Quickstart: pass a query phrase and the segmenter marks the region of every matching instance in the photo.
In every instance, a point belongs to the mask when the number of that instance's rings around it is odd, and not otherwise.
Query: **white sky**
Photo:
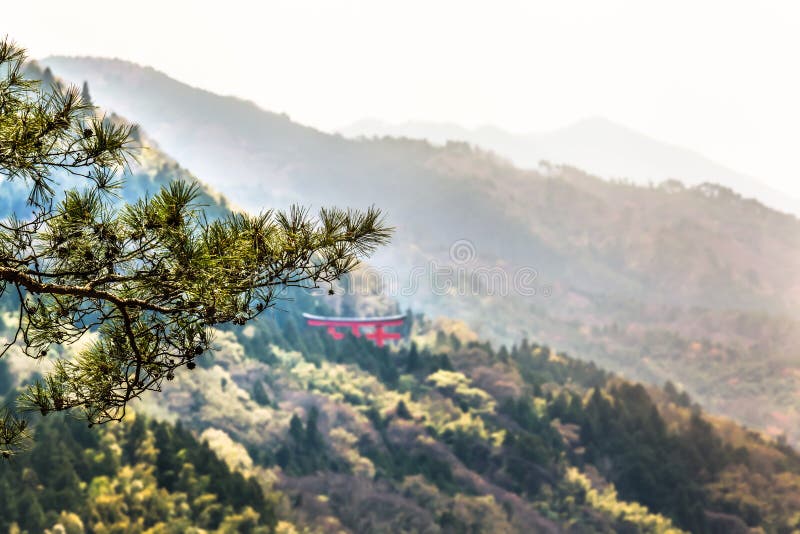
[[[52,54],[118,57],[154,67],[184,82],[217,92],[245,97],[271,111],[286,112],[297,121],[329,131],[367,116],[397,122],[413,119],[455,122],[467,126],[490,124],[521,132],[548,130],[590,116],[603,116],[652,136],[696,150],[721,163],[796,194],[800,192],[800,150],[800,1],[783,1],[525,1],[322,1],[246,2],[240,1],[190,2],[141,0],[136,2],[3,0],[0,10],[0,35],[8,34],[38,58]]]

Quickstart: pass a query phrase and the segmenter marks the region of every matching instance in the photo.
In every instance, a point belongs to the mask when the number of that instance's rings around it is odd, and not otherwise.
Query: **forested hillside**
[[[708,416],[681,387],[668,382],[663,388],[639,385],[589,363],[595,351],[565,353],[543,344],[563,334],[558,325],[580,326],[535,314],[516,317],[520,332],[543,331],[506,345],[492,344],[461,321],[409,310],[404,343],[380,349],[365,339],[348,336],[339,342],[304,324],[301,313],[398,312],[398,302],[383,295],[362,272],[342,281],[338,296],[294,291],[256,322],[216,330],[213,354],[198,356],[196,369],[182,369],[159,393],[147,394],[124,423],[92,427],[55,418],[32,416],[32,449],[0,464],[0,529],[12,532],[194,532],[517,532],[748,532],[749,527],[775,533],[800,530],[800,457],[791,447],[725,419]],[[193,178],[139,132],[148,148],[126,179],[131,198],[177,177]],[[0,361],[0,395],[5,403],[29,380],[45,372],[55,354],[34,361],[13,351]],[[698,191],[675,191],[705,208],[712,197],[748,210],[762,208]],[[481,154],[463,146],[441,152],[421,144],[387,141],[417,148],[450,165],[450,154]],[[583,180],[602,191],[607,185],[590,177],[569,174],[549,181],[555,192]],[[229,209],[222,198],[207,189],[203,199],[212,217]],[[618,185],[632,196],[631,202],[647,202],[663,193]],[[4,302],[3,337],[16,327],[13,302]],[[481,299],[473,313],[510,313]],[[596,325],[595,339],[621,334]],[[621,308],[632,318],[640,312],[635,303]],[[486,155],[487,166],[502,165]],[[695,312],[712,314],[714,306]]]
[[[601,117],[590,117],[555,130],[532,133],[514,133],[491,126],[469,129],[454,124],[416,121],[394,124],[368,119],[355,122],[338,130],[347,137],[403,137],[428,140],[433,143],[443,145],[450,141],[464,141],[493,151],[511,160],[517,167],[537,169],[542,159],[557,164],[575,166],[607,179],[626,178],[639,185],[679,178],[688,185],[699,185],[706,182],[714,182],[736,191],[746,197],[756,198],[770,207],[797,215],[800,211],[800,201],[759,181],[718,164],[691,150],[663,142]]]
[[[390,138],[349,140],[295,124],[287,116],[260,110],[251,103],[190,88],[154,70],[115,60],[52,58],[45,62],[77,83],[87,79],[97,102],[141,123],[172,155],[249,210],[292,202],[365,206],[378,202],[398,228],[393,244],[375,259],[374,266],[389,274],[386,290],[394,288],[402,306],[463,319],[480,335],[496,342],[516,343],[524,336],[541,339],[630,377],[659,384],[669,379],[683,386],[709,410],[798,442],[800,369],[797,365],[800,297],[800,221],[711,183],[688,187],[674,181],[648,187],[601,180],[572,167],[544,164],[535,170],[519,170],[495,155],[459,142],[437,147],[422,141]],[[535,275],[521,292],[513,283],[519,272]],[[465,257],[453,257],[454,246],[468,240]],[[452,273],[446,280],[435,279],[435,272]]]
[[[36,441],[31,451],[0,464],[0,531],[38,533],[50,529],[71,534],[86,532],[104,533],[121,532],[196,532],[200,530],[223,532],[272,532],[276,524],[274,503],[269,501],[257,479],[231,470],[210,448],[181,426],[148,421],[141,417],[132,418],[123,424],[97,429],[88,429],[85,424],[55,416],[40,422],[35,429]]]
[[[299,309],[327,310],[317,297],[298,294],[295,304],[254,325],[218,332],[216,354],[199,359],[197,369],[179,374],[162,394],[147,396],[136,412],[182,423],[182,427],[136,421],[94,430],[43,420],[33,452],[9,463],[12,478],[28,466],[42,478],[32,489],[48,522],[68,519],[48,495],[69,480],[77,488],[68,509],[88,524],[96,514],[97,487],[109,488],[105,496],[123,493],[136,502],[141,498],[124,492],[132,477],[145,477],[136,491],[162,492],[164,502],[188,502],[181,513],[143,505],[114,521],[164,521],[222,528],[226,521],[255,521],[254,510],[267,525],[304,526],[318,532],[559,532],[671,532],[746,532],[748,527],[760,527],[769,532],[789,532],[800,527],[800,455],[726,420],[707,417],[689,397],[670,384],[664,389],[644,388],[533,342],[498,350],[478,341],[467,341],[471,334],[453,322],[433,322],[416,315],[410,329],[413,343],[392,351],[352,337],[338,342],[303,325]],[[231,469],[256,478],[269,497],[265,505],[252,483],[211,477],[215,484],[230,484],[221,496],[219,486],[202,487],[208,469],[222,469],[183,429],[191,430],[213,448]],[[35,462],[54,457],[46,450],[63,440],[75,440],[90,451],[75,455],[90,466],[66,460],[79,475],[48,476]],[[172,450],[201,483],[193,489],[159,451]],[[14,362],[15,370],[3,393],[36,370]],[[119,473],[108,472],[108,450],[118,450]],[[155,458],[156,470],[147,470],[147,458]],[[203,510],[220,501],[216,515]]]

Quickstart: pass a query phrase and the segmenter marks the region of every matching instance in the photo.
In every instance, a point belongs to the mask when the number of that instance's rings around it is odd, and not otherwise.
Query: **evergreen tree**
[[[81,100],[83,104],[91,106],[93,104],[91,96],[89,90],[88,82],[84,80],[81,93]]]
[[[397,404],[395,410],[396,416],[402,419],[406,419],[408,420],[413,418],[407,406],[403,400],[399,400]]]
[[[263,385],[262,381],[257,381],[253,387],[252,396],[254,401],[263,406],[271,406],[271,401]]]
[[[129,463],[134,464],[139,460],[137,452],[142,444],[146,437],[146,425],[143,417],[136,417],[128,430],[125,440],[122,445],[123,459]]]
[[[171,380],[179,367],[195,368],[195,358],[209,350],[215,326],[228,323],[240,326],[272,306],[283,288],[328,285],[352,270],[359,260],[387,241],[391,233],[374,207],[364,212],[324,208],[316,218],[299,206],[285,212],[269,211],[256,216],[239,213],[208,221],[197,203],[198,185],[177,181],[132,204],[122,204],[114,194],[124,184],[120,174],[133,156],[131,126],[99,117],[85,97],[75,88],[42,93],[38,83],[21,75],[26,53],[8,41],[0,42],[0,175],[27,185],[26,214],[14,214],[0,229],[0,296],[7,291],[18,300],[20,320],[17,336],[26,355],[37,359],[49,354],[51,346],[76,342],[91,330],[100,336],[76,357],[57,360],[53,372],[29,387],[19,400],[24,408],[47,413],[78,408],[91,424],[123,419],[128,403],[146,391],[160,391],[163,379]],[[11,454],[25,438],[25,421],[0,413],[0,454]],[[69,188],[61,178],[71,174],[81,185]]]
[[[321,449],[324,445],[324,439],[318,428],[319,411],[316,406],[312,406],[307,417],[305,437],[305,444],[309,450]]]
[[[17,498],[17,491],[5,476],[0,479],[0,531],[4,532],[8,532],[12,522],[17,518],[17,509],[18,505]]]
[[[56,82],[55,78],[50,68],[51,67],[46,67],[43,72],[42,77],[42,89],[45,91],[49,91]]]
[[[47,526],[44,511],[34,491],[27,489],[20,497],[18,501],[18,508],[17,513],[20,526],[23,530],[30,532],[43,532]]]
[[[502,362],[507,363],[509,360],[509,354],[508,350],[505,345],[502,345],[497,355],[499,360]]]
[[[22,452],[11,461],[0,463],[0,532],[12,531],[14,522],[25,532],[42,532],[59,521],[68,533],[110,531],[131,531],[156,530],[160,532],[188,532],[194,525],[216,530],[223,521],[246,515],[254,525],[261,527],[257,532],[271,532],[276,522],[274,507],[256,480],[231,471],[226,464],[212,452],[206,443],[198,443],[189,431],[169,424],[148,422],[137,414],[136,424],[112,427],[106,425],[100,430],[89,431],[84,424],[59,416],[36,421],[37,438],[30,452]],[[141,443],[140,449],[132,456],[124,450],[117,465],[107,461],[108,455],[118,455],[100,444],[101,440],[116,450],[119,443]],[[87,450],[81,435],[95,437],[95,446]],[[176,475],[167,481],[161,477],[165,465]],[[101,470],[86,467],[102,463]],[[222,532],[238,531],[232,527]],[[98,485],[106,489],[98,492]]]
[[[414,317],[413,312],[410,307],[406,309],[405,315],[405,319],[403,324],[401,328],[401,332],[404,338],[409,338],[413,331],[414,321]]]
[[[412,342],[411,347],[408,354],[406,366],[406,370],[408,373],[412,373],[419,369],[420,365],[420,359],[419,354],[416,343]]]
[[[290,420],[290,426],[289,435],[294,443],[298,444],[302,443],[305,434],[303,424],[301,420],[297,414],[293,414],[292,418]]]

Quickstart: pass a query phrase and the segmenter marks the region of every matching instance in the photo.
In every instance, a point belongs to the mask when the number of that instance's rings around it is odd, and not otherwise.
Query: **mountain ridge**
[[[375,257],[373,265],[390,279],[377,278],[377,284],[409,286],[408,294],[396,293],[403,306],[465,320],[481,337],[510,344],[524,337],[544,339],[631,378],[659,383],[672,379],[714,412],[734,416],[751,426],[789,432],[794,443],[800,438],[800,403],[793,400],[800,384],[796,355],[800,291],[800,220],[741,197],[731,189],[707,183],[689,187],[674,181],[651,187],[604,180],[571,166],[545,165],[521,170],[496,154],[459,141],[437,147],[426,141],[392,138],[351,140],[290,122],[289,118],[237,100],[186,87],[176,80],[123,63],[84,60],[53,62],[53,68],[78,82],[87,79],[97,102],[142,124],[169,153],[243,208],[281,207],[292,202],[316,205],[381,206],[397,229],[393,244]],[[508,283],[491,287],[479,280],[476,287],[454,286],[457,278],[434,280],[440,270],[454,274],[496,273]],[[511,284],[521,268],[535,271],[533,293],[524,294]],[[454,245],[467,240],[468,261],[452,257]]]
[[[469,142],[494,151],[523,168],[536,168],[540,161],[576,166],[606,179],[624,179],[641,185],[679,179],[689,185],[697,185],[705,182],[721,184],[749,197],[754,197],[775,209],[800,215],[800,200],[757,179],[735,171],[704,156],[698,151],[661,141],[603,117],[596,116],[586,118],[556,129],[533,133],[514,133],[492,125],[484,125],[469,129],[453,123],[418,121],[390,123],[377,119],[364,119],[335,130],[348,137],[368,136],[388,136],[426,139],[436,144],[445,144],[448,140]]]

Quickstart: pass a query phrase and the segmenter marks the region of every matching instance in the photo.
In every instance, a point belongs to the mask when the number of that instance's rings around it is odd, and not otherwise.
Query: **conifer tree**
[[[405,402],[401,399],[396,405],[395,412],[398,417],[402,419],[412,419],[412,416]]]
[[[47,91],[55,82],[55,78],[50,67],[45,67],[41,81],[43,86],[42,89]]]
[[[412,342],[411,347],[408,354],[406,366],[406,370],[408,373],[412,373],[417,370],[418,370],[421,364],[419,354],[416,343]]]
[[[34,359],[53,355],[52,347],[76,342],[92,331],[98,334],[76,357],[57,359],[52,372],[31,386],[19,400],[20,408],[42,413],[78,409],[91,424],[123,419],[128,403],[148,390],[158,391],[164,379],[171,380],[179,367],[194,368],[196,359],[210,348],[215,325],[227,323],[241,325],[269,308],[284,288],[331,285],[377,247],[388,242],[390,232],[379,210],[322,209],[316,217],[300,206],[285,212],[268,211],[254,216],[236,212],[223,219],[208,221],[197,204],[198,186],[176,180],[152,196],[127,205],[118,198],[124,170],[135,157],[131,126],[102,118],[76,88],[45,90],[22,74],[25,51],[7,40],[0,42],[0,178],[25,184],[27,207],[0,224],[0,294],[16,299],[20,319],[12,340],[0,353],[0,358],[14,345]],[[0,454],[11,454],[25,439],[26,421],[10,413],[0,414]]]
[[[324,440],[318,428],[319,411],[316,406],[312,406],[309,411],[306,422],[305,445],[311,450],[321,448],[324,444]]]
[[[253,387],[252,397],[254,401],[263,406],[270,406],[271,402],[269,396],[264,388],[262,381],[258,380]]]
[[[84,80],[81,93],[81,100],[83,104],[91,106],[93,102],[90,94],[89,89],[88,82]]]

